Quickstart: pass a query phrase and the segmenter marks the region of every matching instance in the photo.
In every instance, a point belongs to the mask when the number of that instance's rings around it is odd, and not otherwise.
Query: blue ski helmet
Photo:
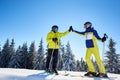
[[[90,24],[90,28],[92,25],[92,23],[90,22],[85,22],[84,25]]]
[[[52,31],[58,31],[58,26],[57,25],[53,25],[52,27]]]

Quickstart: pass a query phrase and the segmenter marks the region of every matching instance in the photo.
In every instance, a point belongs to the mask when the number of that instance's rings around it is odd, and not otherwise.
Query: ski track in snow
[[[110,78],[111,79],[103,78],[91,78],[82,76],[86,73],[84,72],[77,72],[67,71],[66,73],[70,74],[68,76],[64,76],[65,72],[66,71],[58,71],[59,73],[59,75],[52,74],[46,73],[42,70],[34,70],[20,69],[16,69],[4,68],[0,68],[0,80],[120,80],[120,74],[114,74],[108,73],[108,75]]]

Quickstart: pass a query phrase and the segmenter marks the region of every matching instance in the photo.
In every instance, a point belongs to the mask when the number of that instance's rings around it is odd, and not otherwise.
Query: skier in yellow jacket
[[[87,46],[86,55],[86,61],[89,69],[88,73],[85,74],[85,76],[92,76],[103,77],[107,77],[107,74],[102,62],[100,58],[99,50],[97,45],[96,40],[97,39],[102,42],[106,41],[106,37],[100,38],[97,32],[97,31],[92,28],[92,23],[90,22],[85,22],[84,27],[86,30],[82,32],[78,32],[78,31],[71,29],[74,30],[72,31],[81,35],[84,35],[86,39],[86,48]],[[93,54],[95,58],[99,68],[99,72],[98,75],[95,71],[95,69],[91,60],[91,58],[92,54]]]
[[[58,32],[58,26],[57,25],[53,25],[52,28],[52,29],[48,34],[46,39],[48,43],[48,52],[46,64],[46,70],[47,72],[51,72],[56,73],[58,76],[58,73],[56,69],[58,58],[58,51],[59,47],[60,43],[59,45],[60,39],[60,38],[67,35],[67,33],[68,35],[71,30],[72,30],[72,26],[70,27],[68,31],[62,33]],[[49,68],[51,64],[50,62],[52,61],[52,71],[49,69]],[[52,60],[51,58],[52,56]]]

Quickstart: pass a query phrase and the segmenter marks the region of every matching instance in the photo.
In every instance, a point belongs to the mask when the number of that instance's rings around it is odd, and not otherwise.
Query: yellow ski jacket
[[[64,36],[65,36],[71,32],[67,31],[62,33],[58,32],[55,33],[52,31],[48,33],[46,40],[48,43],[48,48],[51,49],[59,49],[60,38]],[[55,38],[59,39],[58,40],[56,43],[51,39]]]

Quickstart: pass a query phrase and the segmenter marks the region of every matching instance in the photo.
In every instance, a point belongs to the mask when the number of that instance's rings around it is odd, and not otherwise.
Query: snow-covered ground
[[[86,73],[84,72],[73,72],[70,71],[68,72],[69,71],[65,72],[70,74],[71,75],[65,76],[64,77],[65,71],[59,71],[59,73],[60,75],[49,74],[44,72],[45,71],[39,70],[34,70],[20,69],[16,69],[4,68],[0,68],[0,80],[120,80],[120,75],[118,74],[114,74],[108,73],[108,75],[110,78],[111,79],[99,78],[92,78],[84,77],[82,76]]]

